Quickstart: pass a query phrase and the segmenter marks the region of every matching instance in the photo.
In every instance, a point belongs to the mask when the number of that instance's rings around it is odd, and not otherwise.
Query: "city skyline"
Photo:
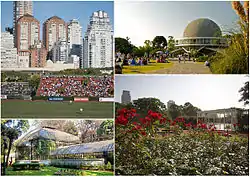
[[[238,92],[240,89],[249,78],[244,75],[218,75],[214,76],[210,75],[203,75],[202,77],[195,75],[190,75],[186,76],[182,75],[173,75],[163,76],[159,75],[151,76],[116,76],[115,89],[115,102],[121,102],[121,96],[124,89],[130,91],[131,96],[131,100],[135,100],[139,98],[150,97],[158,98],[162,102],[167,106],[167,101],[172,100],[178,105],[182,105],[188,102],[199,108],[203,110],[212,110],[217,109],[234,107],[245,108],[243,102],[237,102],[240,98],[240,93]]]
[[[144,45],[144,40],[150,40],[152,41],[155,36],[163,36],[167,39],[168,36],[174,36],[174,38],[179,38],[183,37],[183,32],[186,27],[190,22],[199,18],[208,18],[212,20],[217,23],[223,32],[234,29],[237,21],[238,17],[232,8],[230,1],[187,1],[189,2],[181,1],[168,1],[164,2],[160,1],[159,2],[155,1],[151,2],[145,1],[129,2],[115,1],[115,37],[120,37],[124,38],[129,37],[132,44],[140,46]],[[223,13],[220,12],[223,8]],[[129,9],[129,13],[125,13],[128,11]]]
[[[75,19],[79,20],[80,24],[82,27],[82,36],[84,36],[91,16],[95,11],[102,10],[106,12],[110,18],[112,28],[114,28],[114,23],[113,1],[61,1],[63,2],[55,1],[33,1],[33,15],[40,23],[40,39],[43,39],[43,33],[42,35],[43,28],[43,24],[49,17],[57,16],[63,19],[67,24],[71,20]],[[1,4],[1,31],[4,32],[6,27],[13,27],[13,1],[2,1]]]

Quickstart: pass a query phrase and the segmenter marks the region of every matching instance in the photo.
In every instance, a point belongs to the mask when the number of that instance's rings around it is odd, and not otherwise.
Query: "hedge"
[[[23,163],[14,163],[13,166],[13,170],[40,170],[40,164],[38,163],[29,163],[31,164]]]

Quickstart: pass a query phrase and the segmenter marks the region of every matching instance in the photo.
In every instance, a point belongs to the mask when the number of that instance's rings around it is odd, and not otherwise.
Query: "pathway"
[[[173,66],[169,68],[158,70],[146,72],[149,74],[212,74],[209,68],[203,65],[205,64],[202,63],[198,63],[191,61],[186,61],[185,64],[182,60],[180,64],[178,61],[171,61],[173,64]]]

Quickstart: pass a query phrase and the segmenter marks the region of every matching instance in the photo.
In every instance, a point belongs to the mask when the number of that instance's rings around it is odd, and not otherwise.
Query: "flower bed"
[[[228,133],[216,131],[215,125],[207,125],[201,122],[197,122],[196,124],[188,123],[187,124],[183,118],[178,118],[173,121],[165,119],[161,114],[149,111],[147,116],[144,118],[139,118],[137,122],[134,122],[137,116],[135,109],[129,110],[123,109],[118,111],[116,119],[116,174],[119,175],[249,175],[249,154],[248,139],[240,136],[234,135],[230,137]],[[158,133],[159,128],[169,129],[174,132],[171,136],[164,136]],[[184,128],[189,131],[183,132]]]

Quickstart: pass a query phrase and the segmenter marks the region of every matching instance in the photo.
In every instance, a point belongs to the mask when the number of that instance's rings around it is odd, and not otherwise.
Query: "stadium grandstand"
[[[5,95],[6,99],[8,97],[6,96],[13,98],[17,97],[15,98],[26,96],[30,96],[31,94],[31,89],[32,91],[31,87],[30,87],[28,82],[2,82],[1,85],[1,95]]]
[[[48,76],[42,77],[40,83],[39,87],[37,91],[37,96],[68,96],[66,97],[73,96],[94,97],[113,97],[113,96],[112,92],[114,83],[113,82],[113,77],[111,76],[69,76],[63,75],[65,76]]]

